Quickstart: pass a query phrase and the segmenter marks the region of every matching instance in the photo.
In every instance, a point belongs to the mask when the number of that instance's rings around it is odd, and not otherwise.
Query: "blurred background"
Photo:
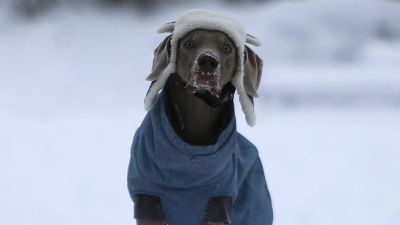
[[[132,205],[125,185],[131,139],[144,116],[143,99],[149,84],[143,79],[150,73],[153,50],[166,35],[155,33],[159,26],[174,19],[185,10],[195,8],[207,9],[226,14],[242,22],[249,33],[259,38],[265,45],[254,49],[264,60],[263,78],[256,104],[257,124],[254,128],[248,128],[238,106],[238,129],[259,148],[275,210],[275,225],[400,225],[400,0],[305,0],[299,1],[277,0],[234,0],[206,1],[150,0],[0,0],[0,224],[9,225],[79,225],[86,224],[107,225],[114,224],[125,225],[134,224]]]

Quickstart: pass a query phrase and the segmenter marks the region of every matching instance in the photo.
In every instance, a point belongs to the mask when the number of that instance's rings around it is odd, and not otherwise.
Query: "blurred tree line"
[[[183,4],[190,1],[186,0],[12,0],[12,4],[17,11],[27,16],[34,16],[58,6],[63,5],[77,6],[90,5],[95,5],[105,7],[118,7],[120,6],[129,7],[129,6],[147,10],[155,9],[163,5],[172,4]],[[225,2],[229,4],[238,4],[240,3],[245,4],[257,2],[275,1],[273,0],[213,0],[216,1]]]

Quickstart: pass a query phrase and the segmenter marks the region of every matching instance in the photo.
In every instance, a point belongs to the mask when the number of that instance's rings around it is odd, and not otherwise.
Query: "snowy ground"
[[[239,130],[258,146],[263,160],[275,210],[275,225],[398,225],[400,221],[400,139],[400,43],[395,41],[388,42],[374,36],[375,24],[388,20],[386,27],[396,37],[396,15],[400,15],[399,6],[392,3],[367,2],[366,13],[353,14],[359,11],[356,4],[335,4],[326,2],[313,3],[281,3],[268,6],[230,8],[203,4],[202,8],[213,8],[237,16],[253,34],[268,43],[256,51],[265,59],[264,76],[259,98],[256,102],[258,123],[254,129],[246,126],[241,112],[237,110]],[[8,15],[4,7],[0,11],[0,224],[9,225],[38,224],[42,225],[121,224],[133,224],[131,203],[126,186],[126,172],[132,135],[145,114],[142,103],[148,83],[143,79],[150,71],[153,49],[163,38],[154,31],[160,25],[173,19],[177,13],[190,6],[182,6],[151,16],[136,15],[128,12],[106,12],[91,10],[72,11],[67,9],[55,11],[43,18],[28,22]],[[341,30],[344,24],[354,24],[360,37]],[[338,18],[337,28],[329,30],[331,19]],[[298,29],[299,37],[291,41],[293,27]],[[346,18],[341,14],[344,8],[354,15]],[[327,37],[341,33],[340,38]],[[327,20],[319,20],[322,13]]]

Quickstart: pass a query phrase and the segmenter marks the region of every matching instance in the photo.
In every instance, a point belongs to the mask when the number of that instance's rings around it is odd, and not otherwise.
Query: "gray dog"
[[[256,148],[236,131],[233,98],[236,90],[239,94],[239,98],[249,126],[255,124],[253,100],[260,81],[262,60],[249,48],[244,43],[259,44],[255,38],[243,34],[236,22],[219,15],[203,11],[190,11],[179,18],[176,22],[165,25],[160,31],[173,32],[156,48],[152,73],[146,78],[152,82],[145,100],[146,106],[150,111],[136,133],[132,146],[131,159],[128,175],[128,185],[131,196],[135,203],[135,216],[138,225],[197,225],[214,224],[257,225],[272,224],[272,206],[261,163]],[[162,88],[162,94],[157,93]]]

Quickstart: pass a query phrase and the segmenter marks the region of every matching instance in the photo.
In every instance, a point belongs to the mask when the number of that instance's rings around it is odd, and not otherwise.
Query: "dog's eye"
[[[189,41],[186,41],[184,45],[186,46],[184,47],[191,48],[192,48],[194,44],[193,43],[191,40],[187,40]]]
[[[223,51],[226,52],[231,52],[231,46],[227,44],[226,43],[223,47]]]

